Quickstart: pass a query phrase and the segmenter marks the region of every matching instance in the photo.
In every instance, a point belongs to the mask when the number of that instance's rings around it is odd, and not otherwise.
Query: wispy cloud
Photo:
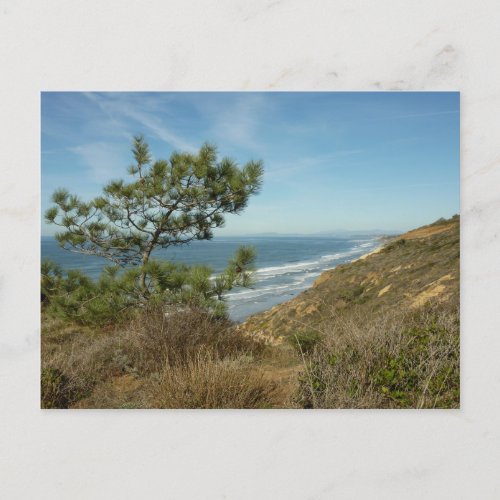
[[[358,119],[353,121],[381,121],[402,119],[417,118],[433,117],[434,116],[460,114],[460,110],[447,110],[445,111],[428,112],[416,113],[408,113],[396,115],[381,115],[376,117],[370,118]]]
[[[139,124],[141,129],[146,129],[171,146],[175,149],[186,151],[194,152],[197,148],[190,142],[181,137],[166,126],[163,119],[156,115],[149,106],[145,106],[142,100],[140,106],[132,99],[124,95],[117,97],[104,97],[94,93],[85,93],[85,96],[99,107],[104,114],[117,126],[125,130],[130,128],[130,119]]]
[[[272,178],[279,173],[280,177],[284,172],[297,172],[305,170],[309,170],[326,165],[331,165],[340,159],[362,153],[363,149],[352,149],[348,150],[340,150],[331,154],[297,158],[297,159],[284,162],[270,162],[270,168],[265,171],[267,178]]]
[[[69,151],[81,157],[88,170],[88,176],[92,181],[101,183],[106,182],[113,178],[122,177],[124,173],[126,165],[122,149],[115,146],[109,143],[99,142],[94,142],[87,144],[68,148]]]
[[[214,138],[217,143],[233,148],[243,148],[247,150],[257,151],[261,154],[266,149],[260,137],[263,116],[272,111],[272,101],[263,94],[250,94],[244,93],[239,95],[229,95],[223,104],[219,98],[211,99],[206,98],[193,100],[198,112],[208,123],[207,135]]]
[[[319,229],[329,229],[335,216],[346,226],[375,225],[407,226],[427,213],[430,219],[458,209],[459,149],[458,136],[459,101],[455,93],[344,93],[144,92],[59,92],[42,94],[42,137],[43,209],[48,206],[51,192],[60,186],[89,197],[97,195],[103,183],[115,178],[126,177],[125,168],[134,161],[130,150],[132,134],[144,133],[151,145],[152,153],[164,157],[173,150],[196,151],[203,141],[214,141],[222,155],[227,155],[242,163],[251,159],[263,159],[265,176],[262,192],[252,200],[243,217],[228,217],[226,231],[238,234],[288,228],[292,231],[307,227],[313,217]]]
[[[438,188],[445,186],[454,186],[459,184],[458,178],[456,182],[450,181],[444,182],[422,183],[414,183],[387,185],[374,185],[366,187],[353,189],[343,189],[342,192],[345,195],[357,194],[364,193],[372,193],[376,191],[406,192],[421,188]]]

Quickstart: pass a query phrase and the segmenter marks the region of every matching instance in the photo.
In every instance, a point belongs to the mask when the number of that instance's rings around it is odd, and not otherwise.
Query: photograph
[[[455,91],[293,91],[173,92],[41,91],[41,131],[40,408],[53,409],[460,409],[460,93]]]

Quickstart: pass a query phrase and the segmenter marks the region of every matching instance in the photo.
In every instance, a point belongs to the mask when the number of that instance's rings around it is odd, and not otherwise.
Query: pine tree
[[[53,205],[45,214],[45,221],[63,228],[55,237],[63,249],[102,257],[121,267],[136,268],[138,289],[145,300],[159,288],[168,289],[165,265],[151,260],[152,253],[155,249],[188,244],[194,240],[207,240],[213,238],[213,229],[224,226],[225,214],[240,214],[247,205],[250,196],[258,193],[262,185],[263,167],[261,161],[250,161],[240,168],[235,161],[225,158],[218,160],[216,146],[205,143],[196,154],[174,152],[167,161],[162,159],[153,161],[148,144],[142,136],[135,136],[132,149],[135,162],[129,169],[132,181],[114,180],[105,186],[101,195],[88,202],[84,202],[76,195],[70,195],[66,189],[58,189],[52,196]],[[237,284],[246,285],[249,280],[248,268],[255,258],[255,252],[249,248],[241,248],[226,271],[212,282],[210,293],[220,299],[224,291]],[[206,288],[207,272],[195,272],[203,274]],[[188,290],[197,288],[193,284]]]

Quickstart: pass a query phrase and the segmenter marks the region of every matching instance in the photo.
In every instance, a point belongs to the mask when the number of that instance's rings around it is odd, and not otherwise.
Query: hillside
[[[379,249],[359,259],[323,273],[310,288],[288,302],[276,306],[271,310],[251,317],[237,328],[243,335],[268,343],[270,350],[287,352],[294,347],[300,367],[289,371],[288,379],[291,404],[303,408],[458,408],[460,404],[460,332],[459,295],[460,223],[458,215],[448,220],[444,219],[390,239]]]
[[[331,320],[332,312],[351,311],[355,309],[357,314],[363,314],[368,318],[375,313],[387,310],[417,309],[431,302],[449,303],[459,300],[459,216],[446,220],[442,220],[398,236],[376,251],[350,263],[344,264],[323,273],[310,288],[291,300],[276,306],[270,310],[253,316],[240,326],[241,331],[265,339],[272,344],[281,343],[286,337],[299,331],[315,328],[320,329]]]
[[[57,316],[42,303],[41,388],[42,408],[458,408],[460,403],[459,372],[459,216],[446,221],[442,220],[391,239],[375,252],[322,274],[310,288],[292,300],[250,318],[241,325],[215,318],[204,310],[184,308],[168,316],[160,303],[134,311],[133,316],[102,326],[83,325]]]

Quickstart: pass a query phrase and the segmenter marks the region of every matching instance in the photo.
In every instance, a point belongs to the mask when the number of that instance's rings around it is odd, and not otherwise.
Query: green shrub
[[[256,250],[252,247],[241,246],[229,262],[227,268],[219,275],[214,277],[211,267],[199,265],[193,266],[165,261],[150,260],[146,265],[123,269],[117,266],[109,266],[104,268],[98,280],[94,281],[80,271],[72,270],[65,272],[56,264],[50,261],[43,261],[41,271],[41,285],[42,307],[52,316],[86,325],[107,325],[121,323],[128,320],[148,303],[162,304],[166,306],[179,305],[206,310],[219,319],[227,316],[224,300],[225,293],[237,286],[247,287],[252,284],[252,276],[251,272]],[[146,277],[146,290],[142,290],[141,277],[144,273]]]
[[[400,238],[386,245],[381,251],[385,253],[401,247],[405,245],[406,244],[406,240],[404,238]]]
[[[135,290],[134,282],[136,278],[134,271],[129,271],[119,274],[118,268],[109,266],[104,269],[98,281],[94,281],[80,271],[71,270],[66,273],[55,263],[45,260],[42,264],[41,277],[41,287],[45,311],[55,317],[76,322],[85,325],[104,325],[127,320],[135,307],[139,304],[139,298]]]
[[[381,313],[371,318],[369,325],[364,316],[333,318],[325,328],[322,341],[305,361],[297,400],[304,408],[455,408],[459,406],[460,371],[459,366],[459,322],[458,309],[437,304],[412,313]]]
[[[288,337],[290,343],[302,354],[311,354],[318,343],[321,339],[319,332],[310,330],[311,331],[306,331],[298,332]]]
[[[357,304],[361,304],[365,303],[368,299],[368,297],[365,292],[365,287],[361,285],[355,285],[355,286],[346,290],[341,291],[337,297],[347,302]]]

